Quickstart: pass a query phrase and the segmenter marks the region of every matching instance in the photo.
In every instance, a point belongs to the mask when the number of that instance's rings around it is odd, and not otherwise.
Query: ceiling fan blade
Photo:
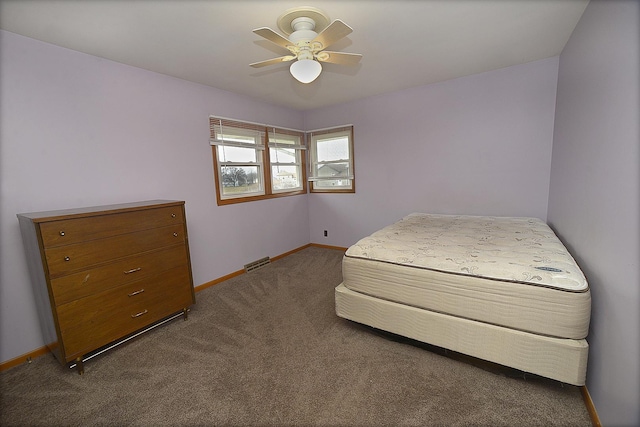
[[[358,64],[362,57],[362,54],[345,53],[339,52],[326,51],[322,51],[316,55],[317,61],[345,65],[354,65]]]
[[[264,27],[253,30],[254,33],[274,43],[287,49],[296,45],[287,39],[271,29],[267,27]]]
[[[316,42],[321,44],[320,50],[324,49],[339,40],[351,33],[354,30],[342,21],[336,18],[332,23],[319,33],[311,43],[312,45]]]
[[[276,64],[284,62],[290,61],[296,58],[296,56],[288,55],[289,56],[284,56],[254,63],[250,64],[251,67],[258,68],[262,67]]]

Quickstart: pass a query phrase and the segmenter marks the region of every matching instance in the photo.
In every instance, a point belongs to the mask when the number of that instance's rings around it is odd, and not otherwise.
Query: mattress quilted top
[[[583,273],[562,243],[547,224],[536,218],[442,215],[413,213],[361,240],[347,250],[346,257],[362,258],[458,274],[548,287],[575,292],[588,291],[588,285]]]

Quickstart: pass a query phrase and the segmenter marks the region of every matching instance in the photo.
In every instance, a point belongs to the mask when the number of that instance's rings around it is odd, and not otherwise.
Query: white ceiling
[[[587,5],[588,0],[320,0],[316,1],[260,0],[210,1],[198,0],[0,0],[0,28],[12,32],[107,59],[244,95],[298,110],[306,110],[487,71],[559,55]],[[250,63],[284,55],[288,52],[254,34],[253,29],[266,26],[278,31],[277,19],[285,10],[299,6],[311,6],[323,10],[331,20],[341,19],[354,29],[353,34],[331,46],[330,50],[364,54],[361,63],[354,67],[323,63],[323,73],[315,82],[305,85],[294,80],[288,71],[288,63],[257,69],[249,67]]]

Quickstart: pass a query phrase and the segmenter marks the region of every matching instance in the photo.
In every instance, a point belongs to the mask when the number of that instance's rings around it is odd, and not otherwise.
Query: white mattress
[[[589,326],[591,299],[586,279],[574,260],[551,229],[541,220],[533,218],[477,217],[419,214],[415,213],[361,240],[347,250],[343,263],[344,286],[353,291],[390,301],[490,324],[553,337],[576,339],[586,338]]]

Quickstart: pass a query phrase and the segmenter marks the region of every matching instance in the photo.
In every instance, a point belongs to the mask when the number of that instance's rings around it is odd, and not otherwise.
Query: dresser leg
[[[76,360],[76,367],[79,375],[83,375],[84,373],[84,369],[82,357],[78,357]]]
[[[189,310],[188,308],[184,308],[183,310],[183,314],[185,322],[187,319],[188,321],[188,314]]]

